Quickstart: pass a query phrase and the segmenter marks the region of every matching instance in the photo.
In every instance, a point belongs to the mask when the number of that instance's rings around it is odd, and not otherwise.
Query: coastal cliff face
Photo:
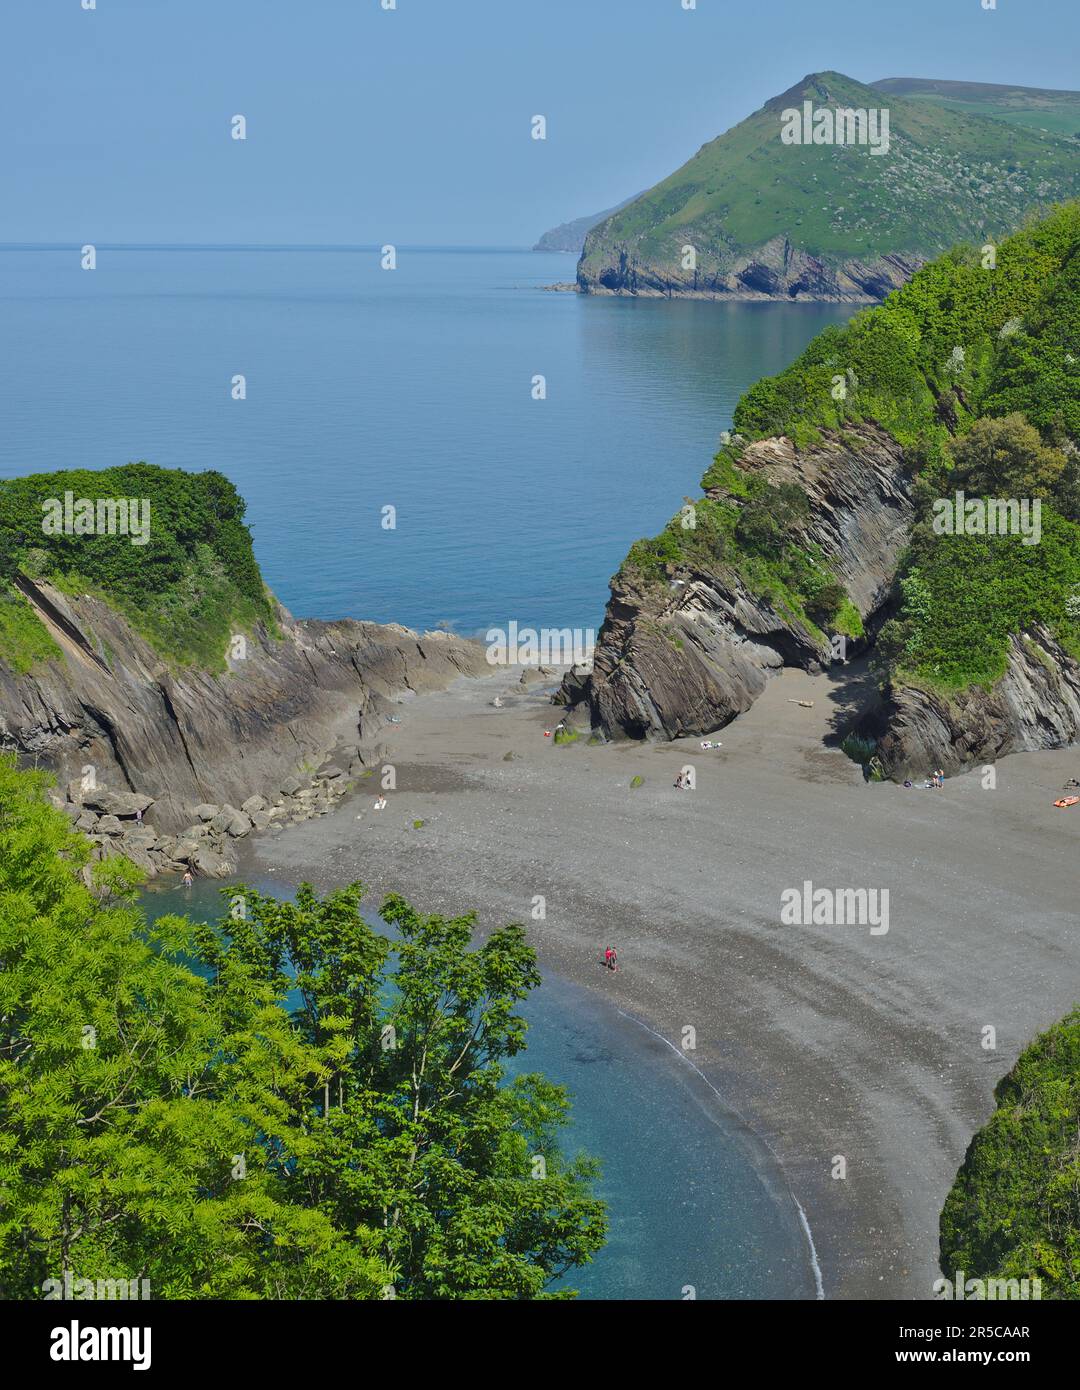
[[[794,246],[786,236],[777,236],[750,252],[736,253],[714,245],[699,255],[695,270],[680,267],[685,234],[674,234],[667,249],[643,258],[634,244],[603,236],[602,232],[587,242],[576,274],[579,291],[590,294],[720,299],[844,302],[860,304],[877,302],[908,281],[924,261],[920,256],[896,253],[831,263]]]
[[[976,687],[946,695],[913,685],[887,687],[881,711],[878,756],[886,773],[895,779],[923,777],[929,767],[939,767],[951,775],[978,763],[991,763],[1009,753],[1062,747],[1075,741],[1080,733],[1080,665],[1067,654],[1042,625],[1010,637],[1007,670],[991,689]]]
[[[707,567],[672,566],[667,583],[646,583],[632,566],[624,566],[614,581],[589,680],[566,680],[560,697],[571,706],[587,700],[593,725],[609,737],[666,738],[712,732],[749,708],[769,678],[787,664],[817,671],[833,659],[827,636],[751,590],[734,565],[721,561]],[[764,439],[745,448],[739,468],[775,488],[796,482],[810,500],[810,515],[799,541],[817,547],[846,590],[865,627],[873,623],[889,595],[892,572],[906,542],[913,512],[910,482],[898,443],[871,424],[840,435],[825,435],[822,444],[799,451],[788,438]]]
[[[952,110],[918,89],[882,91],[834,71],[812,73],[700,148],[683,166],[587,232],[576,279],[582,293],[642,296],[875,302],[904,284],[922,264],[975,234],[994,241],[1022,223],[1032,209],[1080,194],[1080,161],[1075,140],[983,115],[978,103],[959,101]]]
[[[131,817],[145,808],[156,831],[167,834],[192,824],[200,807],[226,814],[221,830],[235,836],[241,829],[240,807],[246,803],[260,815],[303,791],[297,772],[309,775],[342,746],[356,760],[377,756],[379,734],[395,694],[443,687],[457,677],[486,669],[481,646],[441,633],[416,634],[406,628],[351,621],[332,623],[296,620],[278,606],[279,639],[262,628],[233,647],[226,674],[214,675],[194,667],[172,670],[111,606],[92,596],[70,597],[46,583],[20,577],[19,586],[62,653],[22,675],[0,662],[0,747],[55,771],[62,787],[69,783],[73,807],[89,811],[87,829],[100,834],[115,830],[109,817]],[[86,768],[95,791],[85,791]],[[327,784],[343,777],[335,768]]]
[[[854,656],[862,645],[874,647],[880,686],[844,716],[871,773],[913,778],[939,766],[952,773],[1012,752],[1064,746],[1080,738],[1080,410],[1076,391],[1075,322],[1080,293],[1080,204],[1070,202],[1002,242],[991,263],[974,247],[960,247],[923,269],[883,304],[823,333],[781,374],[758,382],[742,397],[703,484],[705,499],[691,503],[656,537],[635,542],[616,578],[591,673],[571,673],[560,694],[565,705],[587,705],[595,728],[610,737],[665,738],[710,732],[745,711],[784,664],[815,671],[830,660],[838,634]],[[987,522],[989,498],[1008,511],[1005,527]],[[1034,530],[1023,523],[1024,498],[1043,518]],[[637,204],[596,231],[609,237]]]

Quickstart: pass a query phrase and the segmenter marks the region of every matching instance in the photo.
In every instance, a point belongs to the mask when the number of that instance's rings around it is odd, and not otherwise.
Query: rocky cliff
[[[749,708],[771,676],[788,664],[816,671],[833,659],[831,644],[821,631],[752,591],[735,565],[721,560],[705,567],[671,566],[666,583],[646,582],[630,564],[615,577],[589,680],[569,678],[560,695],[568,705],[588,704],[593,725],[609,737],[671,737],[712,732]],[[821,444],[800,451],[786,438],[764,439],[746,447],[740,459],[740,469],[775,488],[795,482],[810,500],[809,520],[798,540],[817,547],[845,588],[865,627],[873,624],[888,597],[895,564],[906,543],[913,512],[910,481],[899,446],[883,431],[869,424],[841,435],[825,435]]]
[[[886,686],[883,704],[872,726],[878,730],[878,756],[886,773],[894,779],[923,777],[934,766],[952,775],[974,764],[991,763],[1009,753],[1062,747],[1075,741],[1080,733],[1080,665],[1068,656],[1045,628],[1038,625],[1010,638],[1007,671],[990,689],[976,687],[948,694],[913,685]]]
[[[811,73],[697,151],[682,167],[588,231],[578,268],[578,288],[592,294],[861,302],[877,301],[905,282],[922,263],[964,239],[996,240],[1022,223],[1032,209],[1080,194],[1080,148],[1064,129],[1057,134],[987,117],[978,106],[959,100],[948,110],[938,95],[909,89],[884,91],[833,71]]]
[[[92,596],[70,597],[46,583],[19,576],[18,586],[60,649],[61,656],[22,675],[0,662],[0,748],[56,771],[71,813],[100,845],[124,834],[124,849],[146,868],[163,867],[164,851],[177,849],[175,833],[205,822],[205,833],[190,832],[179,862],[195,863],[195,851],[219,853],[220,843],[284,814],[310,811],[317,799],[330,800],[334,786],[378,756],[379,732],[388,717],[392,696],[445,686],[458,676],[486,670],[482,647],[452,636],[364,622],[297,621],[278,607],[279,639],[260,627],[255,635],[234,643],[225,675],[212,675],[195,667],[172,670],[111,606]],[[346,760],[345,768],[325,767],[332,751]]]
[[[601,251],[595,246],[580,261],[577,278],[580,291],[591,294],[710,299],[813,301],[860,303],[875,303],[906,282],[924,261],[917,255],[894,253],[864,259],[855,257],[832,263],[795,246],[787,236],[777,236],[751,251],[709,256],[692,270],[683,269],[673,242],[671,259],[642,256],[634,244],[610,239]]]

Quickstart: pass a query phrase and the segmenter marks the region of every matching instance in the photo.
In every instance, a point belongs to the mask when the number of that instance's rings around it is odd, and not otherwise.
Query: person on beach
[[[385,797],[380,795],[375,801],[374,806],[374,810],[379,811],[385,808],[387,804],[387,800]]]
[[[617,960],[617,952],[616,948],[612,947],[610,949],[610,955],[609,968],[613,971],[618,971]]]

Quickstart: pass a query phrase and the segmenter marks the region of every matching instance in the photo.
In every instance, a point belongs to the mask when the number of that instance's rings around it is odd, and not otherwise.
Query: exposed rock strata
[[[681,269],[682,238],[674,239],[667,259],[642,261],[631,246],[591,238],[578,265],[577,283],[582,293],[661,297],[874,303],[905,284],[924,262],[924,258],[907,254],[887,254],[865,261],[853,258],[834,264],[796,248],[786,236],[778,236],[749,252],[722,256],[701,256],[696,270]]]
[[[1009,753],[1061,747],[1075,741],[1080,733],[1080,665],[1067,655],[1044,627],[1010,637],[1007,672],[988,690],[977,687],[947,695],[916,686],[888,687],[881,711],[878,755],[887,774],[895,778],[922,777],[937,766],[952,774],[979,763],[991,763]]]
[[[227,673],[216,675],[192,668],[172,672],[123,618],[101,600],[88,596],[72,598],[45,584],[20,584],[64,654],[21,675],[0,663],[0,746],[54,770],[71,793],[70,815],[105,846],[118,833],[111,821],[102,830],[99,817],[116,816],[125,847],[141,848],[127,830],[141,809],[157,838],[185,835],[215,840],[204,849],[225,858],[228,844],[288,803],[320,800],[318,786],[345,780],[340,765],[311,778],[335,748],[360,772],[379,756],[379,732],[389,715],[391,696],[445,686],[458,676],[486,670],[482,646],[442,633],[417,634],[403,627],[362,622],[295,621],[282,607],[277,610],[280,639],[264,631],[247,638],[243,657],[229,656]]]
[[[789,613],[753,593],[732,567],[721,562],[708,570],[678,569],[665,586],[644,585],[629,567],[616,576],[596,650],[592,675],[584,684],[576,677],[565,681],[560,695],[567,704],[588,700],[593,725],[610,737],[674,737],[714,731],[751,706],[771,676],[788,664],[816,671],[833,659],[828,643]],[[876,426],[866,425],[843,436],[829,436],[818,446],[799,451],[787,438],[768,439],[748,446],[739,461],[744,469],[762,474],[770,484],[797,483],[811,500],[811,518],[801,539],[818,544],[868,625],[887,599],[896,562],[907,540],[913,512],[910,482],[898,444]]]

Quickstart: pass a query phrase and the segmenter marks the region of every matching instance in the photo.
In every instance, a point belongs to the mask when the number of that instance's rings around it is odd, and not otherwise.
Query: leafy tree
[[[386,904],[386,918],[400,934],[396,946],[362,920],[358,884],[320,898],[304,886],[290,905],[232,888],[237,909],[214,930],[170,916],[148,928],[133,899],[139,875],[125,860],[94,866],[95,889],[85,885],[88,845],[42,797],[44,779],[0,758],[0,1289],[5,1297],[38,1298],[47,1278],[148,1279],[155,1298],[382,1298],[390,1287],[404,1298],[569,1297],[548,1287],[559,1274],[590,1259],[605,1239],[604,1207],[589,1192],[595,1164],[562,1160],[554,1136],[568,1111],[565,1094],[539,1076],[504,1085],[500,1060],[524,1047],[524,1025],[513,1009],[539,981],[521,927],[505,928],[471,951],[471,918],[420,917],[399,898]]]
[[[525,1076],[504,1087],[501,1061],[525,1048],[525,1023],[513,1010],[540,981],[521,926],[496,930],[478,950],[469,951],[474,915],[450,919],[416,913],[400,896],[389,897],[380,914],[400,935],[393,946],[367,926],[359,912],[361,889],[355,884],[320,900],[304,885],[293,903],[283,903],[245,888],[232,890],[244,900],[245,921],[231,924],[228,944],[204,932],[200,952],[218,971],[238,958],[284,995],[293,967],[299,1003],[292,1018],[299,1035],[322,1056],[326,1074],[312,1126],[317,1151],[296,1175],[309,1184],[311,1200],[343,1227],[363,1226],[380,1231],[380,1251],[394,1270],[396,1296],[414,1298],[536,1298],[555,1277],[590,1258],[604,1239],[603,1207],[589,1193],[597,1166],[586,1160],[564,1163],[554,1135],[569,1113],[565,1094],[539,1076]],[[397,957],[396,971],[386,969],[389,955]]]
[[[775,487],[764,485],[743,508],[736,526],[736,534],[741,543],[751,549],[767,553],[781,551],[791,541],[793,533],[807,522],[810,512],[808,499],[800,487],[792,482]]]
[[[1080,1009],[1031,1043],[996,1089],[997,1111],[972,1141],[944,1207],[940,1224],[940,1261],[943,1274],[951,1280],[960,1269],[973,1278],[1042,1279],[1042,1298],[1080,1299],[1080,1153],[1077,1148],[1077,1124],[1080,1113]]]
[[[1039,433],[1019,412],[1000,419],[984,418],[978,421],[966,435],[952,444],[950,450],[956,469],[956,481],[972,494],[1013,498],[1048,496],[1058,482],[1065,467],[1065,456],[1058,450],[1045,446]]]
[[[834,619],[840,610],[846,598],[846,592],[843,586],[834,580],[827,580],[807,599],[806,610],[811,619],[820,626],[825,626]]]

